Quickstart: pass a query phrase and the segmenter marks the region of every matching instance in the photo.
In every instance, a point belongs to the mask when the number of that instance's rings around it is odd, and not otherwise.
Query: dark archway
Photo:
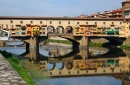
[[[71,26],[67,26],[65,30],[66,34],[73,34],[73,28]]]
[[[63,34],[64,32],[64,28],[62,26],[58,26],[56,29],[56,33],[59,34]]]
[[[72,38],[67,36],[62,36],[62,38],[64,38],[72,42],[73,47],[71,48],[77,48],[78,50],[80,43],[79,42]]]
[[[68,62],[64,64],[66,65],[65,66],[67,70],[71,70],[73,67],[73,62]]]
[[[75,55],[74,60],[82,60],[83,59],[81,55]]]
[[[126,39],[127,38],[115,37],[107,37],[109,38],[105,38],[109,41],[108,44],[108,45],[117,46],[123,45],[123,44]]]
[[[47,32],[48,34],[53,33],[55,33],[55,28],[52,26],[48,26],[47,28]]]

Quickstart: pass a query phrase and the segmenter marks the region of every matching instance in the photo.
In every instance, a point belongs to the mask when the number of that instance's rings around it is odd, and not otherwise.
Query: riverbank
[[[50,43],[48,44],[54,45],[56,45],[65,46],[63,45],[71,47],[72,46],[72,42],[68,40],[57,40],[49,39],[46,41]],[[101,47],[103,43],[90,42],[89,45],[89,46],[94,47]]]
[[[6,85],[4,84],[9,85],[10,84],[11,85],[15,85],[13,84],[20,85],[34,85],[34,81],[33,81],[28,73],[25,69],[25,68],[22,67],[19,63],[19,62],[18,58],[14,57],[11,53],[7,53],[6,51],[0,51],[0,53],[3,55],[0,55],[1,62],[2,60],[3,62],[2,63],[0,62],[1,65],[0,66],[3,65],[3,67],[1,67],[0,72],[1,74],[5,73],[5,75],[0,75],[1,79],[0,77],[0,80],[3,81],[3,84],[0,84],[1,85]],[[11,74],[14,73],[16,74]]]
[[[128,50],[130,50],[130,45],[124,45],[120,46],[120,48]]]
[[[26,83],[19,75],[13,68],[9,63],[3,56],[3,55],[0,54],[0,85],[28,85]]]

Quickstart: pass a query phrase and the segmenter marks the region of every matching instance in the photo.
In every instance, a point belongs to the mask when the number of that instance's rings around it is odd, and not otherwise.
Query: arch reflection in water
[[[37,62],[38,65],[36,66],[39,66],[39,70],[41,70],[42,71],[44,76],[49,76],[47,77],[53,78],[60,77],[58,78],[68,77],[72,77],[89,76],[110,76],[114,77],[118,79],[124,79],[123,82],[124,83],[124,80],[127,80],[125,76],[128,76],[123,74],[126,73],[128,73],[130,69],[129,68],[130,63],[129,59],[130,60],[128,56],[124,54],[122,50],[115,48],[117,49],[108,50],[108,52],[103,54],[93,56],[89,56],[85,59],[84,60],[83,56],[86,56],[86,52],[84,49],[85,53],[84,55],[84,52],[80,52],[82,51],[82,49],[76,54],[74,54],[70,56],[65,57],[65,55],[62,59],[62,57],[55,57],[57,58],[51,57],[46,58],[42,56],[41,55]],[[111,52],[112,54],[114,50],[115,53],[113,54],[111,56]],[[80,56],[80,58],[77,58],[77,56]],[[122,84],[124,85],[126,84]],[[120,76],[122,77],[119,77]]]
[[[60,62],[58,62],[56,63],[56,67],[58,70],[62,70],[64,67],[64,63]]]
[[[62,71],[67,75],[69,73],[65,73],[69,71],[70,72],[72,71],[67,69],[67,68],[71,68],[71,67],[73,68],[72,73],[73,71],[73,75],[75,75],[81,71],[83,71],[80,73],[84,74],[89,73],[89,69],[90,71],[91,69],[90,74],[93,73],[97,74],[100,73],[104,72],[107,73],[111,73],[115,72],[116,73],[120,73],[129,71],[129,58],[121,55],[116,56],[118,55],[111,57],[112,56],[108,57],[109,56],[101,58],[95,57],[95,59],[89,58],[90,59],[77,58],[77,56],[81,56],[81,58],[83,54],[84,53],[80,54],[80,51],[79,53],[73,56],[68,57],[64,58],[42,58],[41,56],[38,62],[40,62],[43,60],[45,62],[47,62],[45,63],[44,64],[46,68],[47,66],[46,70],[48,70],[49,66],[48,68],[47,63],[51,63],[51,65],[52,63],[54,67],[55,66],[55,67],[53,71],[54,71],[55,75],[60,75],[55,73],[55,72]],[[55,76],[53,75],[48,75],[51,76]],[[54,62],[56,64],[54,65]],[[76,72],[76,73],[74,72],[75,70]],[[40,60],[41,58],[42,60]],[[58,66],[58,70],[57,68]],[[72,57],[74,58],[71,58]]]
[[[47,63],[47,67],[44,63],[45,67],[46,68],[42,68],[44,69],[53,70],[55,68],[55,64],[53,63]],[[45,61],[45,63],[46,63],[46,62]]]

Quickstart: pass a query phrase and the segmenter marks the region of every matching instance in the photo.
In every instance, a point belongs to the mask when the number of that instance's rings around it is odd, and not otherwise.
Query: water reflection
[[[85,84],[94,85],[116,85],[127,85],[125,82],[129,78],[125,79],[128,74],[127,74],[129,71],[130,61],[129,56],[126,55],[121,49],[117,48],[106,50],[106,52],[102,52],[97,50],[90,50],[89,52],[85,49],[79,49],[75,51],[71,51],[70,53],[63,55],[60,54],[59,50],[53,48],[53,51],[49,49],[48,48],[49,56],[51,57],[49,57],[39,54],[40,56],[34,59],[31,59],[31,56],[27,58],[29,59],[30,57],[30,63],[26,63],[26,66],[30,66],[30,64],[36,64],[35,66],[35,70],[39,71],[37,72],[42,72],[41,76],[42,75],[50,78],[46,80],[47,84],[52,85],[62,85],[60,84],[67,85],[87,85]],[[41,79],[36,81],[40,84],[42,85],[45,80]],[[54,53],[56,52],[58,56],[51,56],[50,54]],[[99,53],[95,55],[91,54],[94,53],[94,52]],[[68,81],[70,82],[65,82]],[[65,49],[64,50],[65,52]],[[97,83],[94,83],[95,82]]]
[[[52,47],[50,48],[49,49],[44,47],[45,48],[40,48],[40,50],[38,54],[35,49],[30,49],[24,50],[22,54],[20,52],[20,55],[25,57],[27,59],[25,60],[21,60],[21,65],[25,66],[28,71],[32,77],[37,83],[39,85],[85,85],[130,85],[129,74],[130,60],[129,51],[127,51],[117,48],[112,49],[96,48],[90,48],[90,50],[89,51],[85,49],[77,49],[73,50],[71,49],[53,48]],[[15,53],[18,53],[17,47],[12,50],[15,51]],[[8,52],[9,50],[12,51],[11,49],[7,48]]]

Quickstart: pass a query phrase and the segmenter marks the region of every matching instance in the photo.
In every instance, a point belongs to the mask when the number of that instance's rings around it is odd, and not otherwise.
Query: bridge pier
[[[79,40],[80,45],[78,46],[81,48],[85,48],[89,49],[89,37],[84,36],[80,39],[82,40]]]
[[[34,57],[32,58],[35,58],[39,57],[39,40],[40,40],[38,36],[34,36],[36,37],[31,37],[29,41],[31,42],[26,42],[26,52],[28,50],[32,51],[33,50],[34,51],[33,54]],[[36,60],[37,60],[38,59],[36,59]]]
[[[81,55],[83,60],[90,58],[89,57],[89,50],[87,50],[83,48],[84,49],[81,48],[79,53],[77,54],[80,55]]]
[[[29,41],[30,42],[26,42],[26,49],[39,49],[39,37],[31,37]]]

